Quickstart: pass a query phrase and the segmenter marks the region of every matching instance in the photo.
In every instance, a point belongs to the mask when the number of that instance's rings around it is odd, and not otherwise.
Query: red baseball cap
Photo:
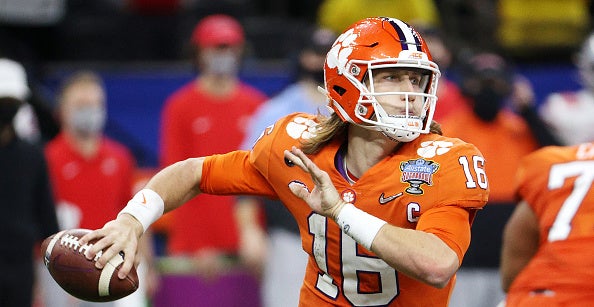
[[[214,15],[211,15],[204,18],[195,26],[191,40],[193,44],[199,47],[210,47],[222,45],[229,45],[233,46],[243,44],[244,40],[244,32],[240,23],[234,18],[230,16],[221,14]]]

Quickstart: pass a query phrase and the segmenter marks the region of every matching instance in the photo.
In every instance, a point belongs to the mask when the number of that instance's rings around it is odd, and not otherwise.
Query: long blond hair
[[[330,116],[318,115],[317,120],[319,124],[316,131],[316,135],[313,137],[302,141],[301,148],[305,154],[314,154],[320,151],[325,146],[332,141],[336,139],[346,139],[347,130],[349,123],[342,120],[336,113],[332,113]],[[432,121],[430,127],[430,133],[442,135],[443,134],[439,123]]]

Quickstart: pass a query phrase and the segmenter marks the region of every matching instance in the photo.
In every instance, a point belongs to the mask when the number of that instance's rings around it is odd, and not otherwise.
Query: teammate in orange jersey
[[[163,169],[131,200],[114,221],[82,238],[84,242],[100,238],[86,256],[92,257],[100,250],[107,248],[97,263],[100,268],[118,251],[134,256],[141,233],[164,212],[175,209],[199,193],[218,194],[249,194],[281,199],[298,223],[304,248],[309,257],[300,297],[300,306],[446,306],[455,281],[455,274],[470,243],[470,226],[476,213],[487,201],[489,189],[484,169],[485,162],[477,147],[459,140],[442,136],[438,125],[432,121],[436,100],[435,94],[440,73],[420,35],[405,22],[390,18],[368,18],[356,23],[340,35],[327,55],[325,66],[325,88],[333,113],[328,117],[293,112],[266,129],[251,151],[234,151],[226,154],[187,159]],[[133,257],[127,257],[119,276],[124,278],[133,264]],[[140,204],[145,197],[148,205]]]
[[[594,176],[594,142],[568,147],[546,147],[525,157],[518,170],[518,194],[521,199],[505,228],[500,270],[503,290],[507,292],[506,306],[591,306],[594,299],[594,258],[592,257],[594,245]]]

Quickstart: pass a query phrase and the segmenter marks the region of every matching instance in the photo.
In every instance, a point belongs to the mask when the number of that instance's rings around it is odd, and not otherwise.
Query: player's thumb
[[[304,184],[299,182],[293,181],[294,182],[289,183],[289,188],[294,195],[304,200],[308,197],[309,193],[308,189],[307,188]]]

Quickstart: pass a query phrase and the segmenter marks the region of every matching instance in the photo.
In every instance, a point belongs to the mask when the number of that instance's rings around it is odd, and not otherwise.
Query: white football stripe
[[[49,261],[53,248],[54,247],[56,243],[66,230],[64,230],[55,235],[49,243],[46,249],[44,258],[44,262],[47,268]]]
[[[109,296],[109,286],[111,278],[116,269],[120,264],[124,262],[124,258],[119,255],[117,255],[111,258],[103,269],[101,273],[98,285],[98,290],[99,296]]]

